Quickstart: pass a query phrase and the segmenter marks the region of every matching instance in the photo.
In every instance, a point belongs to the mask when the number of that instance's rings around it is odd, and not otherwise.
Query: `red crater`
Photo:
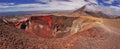
[[[26,31],[31,34],[31,35],[35,37],[46,38],[54,38],[58,36],[60,36],[61,37],[70,32],[71,31],[66,31],[67,29],[67,27],[71,27],[72,25],[73,20],[77,18],[72,17],[58,16],[50,15],[46,15],[48,16],[32,16],[27,18],[27,20],[24,20],[23,18],[23,20],[16,23],[15,26],[16,28],[25,30]]]

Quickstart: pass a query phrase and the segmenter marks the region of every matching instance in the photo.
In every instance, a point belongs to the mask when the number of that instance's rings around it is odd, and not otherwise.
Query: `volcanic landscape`
[[[88,14],[82,11],[84,8],[83,6],[82,8],[77,10],[70,14],[53,14],[35,15],[20,16],[10,17],[1,17],[0,20],[0,49],[120,49],[120,33],[119,28],[120,30],[120,24],[119,26],[120,21],[119,18],[117,19],[101,18],[94,16]]]

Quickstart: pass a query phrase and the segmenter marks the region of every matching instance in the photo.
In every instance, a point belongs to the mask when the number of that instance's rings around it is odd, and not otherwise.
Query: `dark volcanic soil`
[[[93,26],[93,27],[87,30],[81,32],[81,31],[75,34],[61,38],[56,38],[46,39],[35,37],[32,36],[23,30],[19,29],[16,29],[15,27],[7,25],[0,19],[0,49],[120,49],[120,34],[115,32],[113,32],[105,27],[101,25],[97,26]]]

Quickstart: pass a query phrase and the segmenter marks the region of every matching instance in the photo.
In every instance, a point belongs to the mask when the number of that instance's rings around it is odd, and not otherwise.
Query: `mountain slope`
[[[82,16],[90,16],[95,17],[102,18],[115,19],[120,18],[120,16],[118,16],[108,15],[100,11],[96,11],[92,12],[94,11],[88,11],[84,9],[88,8],[86,7],[93,4],[88,4],[86,5],[85,5],[82,7],[74,11],[73,11],[71,15],[74,16],[79,16],[77,17]]]

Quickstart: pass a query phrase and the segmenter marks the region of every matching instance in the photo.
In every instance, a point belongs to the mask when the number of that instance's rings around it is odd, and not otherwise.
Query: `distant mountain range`
[[[39,11],[22,11],[10,12],[0,12],[0,16],[12,16],[21,15],[25,15],[38,14],[47,14],[60,13],[65,13],[63,14],[68,13],[72,12],[69,10],[58,11],[46,10],[41,10]],[[67,11],[67,12],[66,13],[66,11]]]

